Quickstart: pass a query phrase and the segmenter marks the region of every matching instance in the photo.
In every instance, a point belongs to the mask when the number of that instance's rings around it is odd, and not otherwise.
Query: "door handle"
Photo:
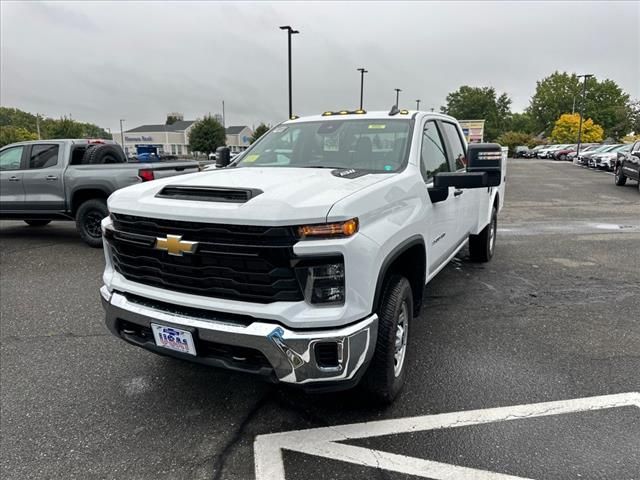
[[[20,181],[20,178],[16,176],[12,176],[7,180],[14,182]]]
[[[454,196],[457,197],[463,194],[464,192],[463,190],[457,189],[455,190],[454,191]]]
[[[50,175],[45,178],[48,181],[54,181],[58,179],[58,177],[54,175]]]

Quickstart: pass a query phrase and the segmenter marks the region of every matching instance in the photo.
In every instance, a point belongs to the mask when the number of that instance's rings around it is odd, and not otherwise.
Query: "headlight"
[[[355,234],[358,230],[359,226],[357,217],[346,221],[311,225],[299,226],[297,232],[300,239],[336,238],[340,238],[349,237]]]
[[[330,305],[343,304],[345,299],[345,280],[344,261],[341,256],[337,256],[324,259],[304,260],[297,264],[295,268],[296,274],[306,301],[311,304],[319,304]]]

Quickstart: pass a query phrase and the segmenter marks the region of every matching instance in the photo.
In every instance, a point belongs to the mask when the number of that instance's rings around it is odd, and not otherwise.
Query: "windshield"
[[[333,120],[298,123],[277,126],[248,151],[237,164],[238,167],[288,167],[309,168],[356,169],[381,172],[394,172],[402,168],[406,157],[406,146],[410,128],[410,119],[385,119],[379,120]]]

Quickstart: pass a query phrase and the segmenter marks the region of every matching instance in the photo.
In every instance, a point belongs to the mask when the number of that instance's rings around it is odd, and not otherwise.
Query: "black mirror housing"
[[[453,173],[447,172],[442,172],[434,175],[434,187],[439,188],[455,187],[462,189],[488,187],[488,174],[485,172],[457,172]]]
[[[230,148],[223,146],[216,149],[216,166],[219,168],[223,168],[229,165],[230,161]]]
[[[469,144],[467,152],[467,172],[483,172],[487,174],[487,186],[499,186],[502,181],[502,171],[503,157],[502,148],[499,144],[493,143],[480,143],[476,144]]]

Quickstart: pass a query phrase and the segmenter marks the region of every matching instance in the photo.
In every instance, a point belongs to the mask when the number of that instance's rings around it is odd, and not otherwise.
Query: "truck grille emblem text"
[[[165,238],[156,237],[156,242],[154,247],[155,249],[167,251],[170,255],[179,256],[183,256],[184,253],[194,253],[198,245],[198,242],[188,241],[182,241],[182,235],[166,235],[168,236]]]

